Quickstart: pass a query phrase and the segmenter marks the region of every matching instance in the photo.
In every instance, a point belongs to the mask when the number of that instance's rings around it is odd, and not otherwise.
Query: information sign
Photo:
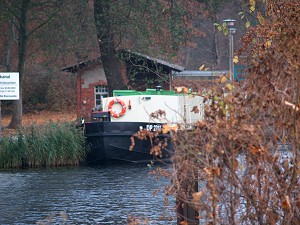
[[[19,100],[19,73],[17,72],[0,72],[0,100]]]

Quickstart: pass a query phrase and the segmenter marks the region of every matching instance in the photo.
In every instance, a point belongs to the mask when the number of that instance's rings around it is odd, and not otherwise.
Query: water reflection
[[[158,220],[163,214],[168,217],[173,216],[174,199],[171,199],[171,205],[167,210],[164,206],[164,200],[162,190],[153,196],[154,191],[169,184],[169,180],[163,178],[158,180],[153,176],[149,176],[149,168],[145,165],[115,165],[111,166],[87,167],[43,169],[34,169],[19,171],[10,171],[0,172],[0,224],[34,224],[38,221],[46,221],[43,219],[52,214],[55,215],[54,224],[62,224],[66,218],[65,213],[68,217],[67,224],[127,224],[127,216],[130,215],[137,217],[150,219],[150,224],[176,224],[175,220],[166,222]]]

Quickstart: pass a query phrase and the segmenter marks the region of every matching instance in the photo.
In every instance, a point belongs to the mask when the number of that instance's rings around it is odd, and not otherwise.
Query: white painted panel
[[[204,115],[199,113],[191,113],[192,108],[196,105],[199,107],[202,102],[202,97],[197,96],[197,97],[190,98],[189,96],[175,96],[153,95],[141,95],[137,96],[123,96],[104,98],[103,101],[103,110],[107,112],[110,101],[114,101],[116,98],[123,101],[126,106],[126,114],[119,118],[111,118],[112,122],[133,122],[137,121],[142,122],[167,123],[183,123],[185,117],[187,123],[194,122],[200,119]],[[156,119],[150,116],[150,114],[156,112],[157,110],[161,110],[165,111],[166,115]],[[112,110],[117,113],[121,112],[121,104],[113,104]],[[184,114],[184,105],[186,105],[186,111]],[[131,108],[130,110],[128,106],[130,101]]]

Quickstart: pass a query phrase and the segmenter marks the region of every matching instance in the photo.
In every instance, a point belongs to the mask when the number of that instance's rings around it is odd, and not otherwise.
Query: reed
[[[43,126],[39,126],[34,124],[29,127],[27,127],[20,131],[15,135],[3,138],[0,144],[0,168],[19,168],[45,166],[54,166],[77,165],[84,161],[87,153],[85,146],[85,141],[83,133],[72,124],[68,123],[55,123],[51,122]]]

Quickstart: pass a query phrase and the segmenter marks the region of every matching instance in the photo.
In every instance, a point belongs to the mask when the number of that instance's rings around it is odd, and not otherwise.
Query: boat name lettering
[[[157,131],[161,129],[163,127],[160,125],[146,125],[146,130],[149,131]]]

